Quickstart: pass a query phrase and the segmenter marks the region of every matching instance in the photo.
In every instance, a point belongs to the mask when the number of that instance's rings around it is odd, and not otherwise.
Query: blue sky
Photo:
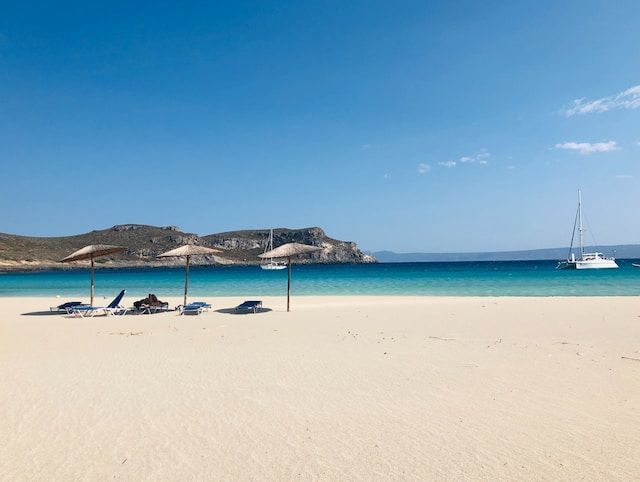
[[[200,234],[244,228],[322,226],[332,236],[356,241],[365,249],[407,251],[460,251],[520,249],[568,245],[578,187],[583,189],[591,233],[599,243],[640,243],[640,32],[640,3],[635,1],[444,2],[237,2],[107,2],[4,4],[0,24],[0,231],[33,235],[72,234],[129,222],[176,226]]]

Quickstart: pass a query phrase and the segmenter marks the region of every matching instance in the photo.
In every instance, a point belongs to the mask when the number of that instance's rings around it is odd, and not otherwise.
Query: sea
[[[600,270],[556,270],[556,261],[445,262],[313,265],[292,265],[292,295],[403,295],[438,296],[640,296],[640,269],[631,265],[632,260],[617,260],[621,268]],[[286,294],[287,270],[267,271],[255,266],[196,266],[190,269],[189,290],[190,296],[269,296]],[[125,288],[128,296],[143,297],[150,293],[160,296],[181,296],[184,288],[184,269],[178,268],[97,269],[95,276],[96,296],[110,298]],[[0,296],[56,296],[83,299],[88,297],[90,275],[87,269],[28,272],[0,272]]]

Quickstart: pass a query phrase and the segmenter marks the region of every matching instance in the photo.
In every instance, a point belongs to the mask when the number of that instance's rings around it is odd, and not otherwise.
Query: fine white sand
[[[308,479],[357,480],[410,479],[636,479],[640,473],[640,298],[564,298],[308,297],[295,297],[291,314],[284,312],[284,298],[264,299],[272,311],[255,315],[234,315],[215,311],[192,317],[169,314],[85,319],[21,313],[39,311],[62,300],[42,298],[0,298],[0,477],[4,480],[189,480]],[[239,298],[210,298],[216,309],[237,305]]]

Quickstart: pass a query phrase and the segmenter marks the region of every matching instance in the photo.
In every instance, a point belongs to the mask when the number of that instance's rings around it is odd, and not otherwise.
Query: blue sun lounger
[[[208,311],[212,306],[211,304],[200,301],[192,302],[180,307],[179,306],[180,314],[187,315],[198,315],[204,311]]]
[[[92,317],[98,314],[112,315],[122,311],[123,307],[120,304],[127,290],[122,290],[114,299],[110,304],[105,307],[97,307],[89,305],[80,305],[72,308],[71,312],[74,316],[83,317],[91,316]]]
[[[256,313],[262,309],[262,300],[248,300],[235,307],[236,312],[252,313]]]

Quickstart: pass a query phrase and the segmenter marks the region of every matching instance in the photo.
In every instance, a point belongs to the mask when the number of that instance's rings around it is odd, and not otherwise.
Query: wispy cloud
[[[390,179],[390,177],[391,177],[389,173],[385,173],[383,176],[384,179]]]
[[[485,149],[483,149],[478,152],[471,155],[462,156],[456,160],[452,159],[438,162],[437,164],[444,167],[449,168],[453,168],[458,165],[467,164],[475,164],[479,165],[484,166],[488,165],[491,154]]]
[[[515,166],[513,165],[508,165],[506,168],[509,170],[514,170],[515,168]]]
[[[580,114],[587,114],[604,112],[616,109],[633,109],[640,108],[640,85],[636,85],[620,93],[594,100],[589,100],[582,98],[574,100],[571,106],[563,109],[563,114],[568,117]]]
[[[424,163],[419,163],[417,169],[420,174],[424,174],[429,172],[431,169],[431,165]]]
[[[482,165],[487,165],[491,154],[484,149],[477,153],[470,156],[464,156],[459,159],[459,163],[467,163],[474,164],[476,163]]]
[[[438,162],[438,165],[445,166],[443,167],[451,168],[455,167],[457,164],[458,163],[454,160],[446,160],[448,161],[444,161]]]
[[[554,145],[557,149],[561,149],[573,151],[578,151],[581,155],[586,155],[599,152],[607,152],[619,150],[616,141],[607,141],[603,142],[598,142],[594,143],[584,142],[565,142]]]
[[[618,179],[629,179],[633,178],[633,176],[628,174],[619,174],[615,176]]]

